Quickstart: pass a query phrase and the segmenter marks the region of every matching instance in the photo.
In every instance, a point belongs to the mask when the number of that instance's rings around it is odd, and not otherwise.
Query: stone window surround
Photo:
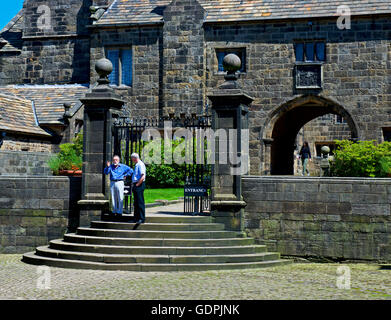
[[[323,146],[327,146],[331,149],[330,154],[331,155],[335,154],[333,152],[336,148],[336,143],[332,141],[315,141],[314,145],[315,151],[314,158],[322,158],[321,152],[320,150]]]
[[[207,64],[210,68],[208,69],[212,70],[213,77],[214,76],[218,76],[222,77],[227,73],[223,72],[219,72],[218,69],[218,62],[216,52],[216,50],[245,50],[245,59],[246,57],[245,66],[245,72],[239,74],[246,76],[250,69],[249,59],[249,55],[251,44],[247,43],[235,42],[229,42],[219,43],[217,42],[212,44],[209,47],[211,51],[212,55],[211,59],[210,60]]]
[[[244,71],[238,70],[238,72],[242,74],[245,73],[246,73],[247,69],[246,60],[246,48],[244,47],[233,48],[229,47],[231,48],[216,48],[215,51],[216,58],[219,55],[217,54],[221,52],[229,54],[230,53],[236,53],[236,52],[240,53],[239,58],[240,58],[242,62],[242,66]],[[226,74],[226,72],[224,71],[219,70],[219,66],[218,57],[217,60],[217,66],[218,64],[217,73],[220,74]]]
[[[135,82],[134,77],[135,73],[133,60],[134,58],[134,50],[133,45],[129,44],[119,44],[117,45],[108,45],[103,47],[104,51],[104,56],[107,57],[107,51],[110,50],[131,50],[132,54],[132,84]],[[110,84],[111,87],[118,90],[128,90],[132,88],[134,86],[130,85],[126,85],[120,84],[121,85]],[[122,66],[121,59],[119,59],[119,82],[121,82],[122,76]]]
[[[340,115],[335,115],[335,124],[345,124],[347,123],[346,119],[345,119]]]

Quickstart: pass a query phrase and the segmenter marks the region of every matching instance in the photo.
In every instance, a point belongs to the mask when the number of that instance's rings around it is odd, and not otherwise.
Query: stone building
[[[255,100],[250,109],[250,150],[251,174],[294,174],[294,151],[304,138],[311,143],[314,154],[322,143],[330,143],[335,139],[345,138],[382,141],[390,139],[391,75],[391,9],[389,0],[349,0],[342,2],[346,7],[340,8],[341,1],[314,1],[304,4],[300,1],[286,0],[153,0],[59,0],[25,0],[23,10],[1,31],[0,48],[0,93],[10,85],[14,88],[22,85],[44,87],[58,85],[71,88],[96,83],[96,75],[93,68],[96,61],[106,56],[114,63],[114,72],[109,76],[113,86],[128,101],[127,106],[132,116],[141,117],[160,116],[175,113],[201,114],[208,112],[207,92],[225,80],[221,61],[227,53],[233,52],[241,57],[240,84]],[[82,106],[76,102],[80,96],[73,92],[71,110],[82,110]],[[60,120],[63,124],[61,132],[70,131],[66,120]],[[73,113],[67,113],[67,121],[73,121]],[[47,104],[48,108],[57,109],[60,105]]]

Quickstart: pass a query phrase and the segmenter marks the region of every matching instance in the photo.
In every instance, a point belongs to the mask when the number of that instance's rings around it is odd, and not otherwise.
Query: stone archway
[[[314,119],[327,114],[334,114],[342,116],[346,120],[351,132],[352,139],[358,139],[359,136],[358,127],[351,115],[343,106],[336,102],[319,96],[305,95],[289,101],[285,103],[271,113],[261,134],[265,146],[263,154],[263,173],[275,175],[289,175],[293,174],[293,154],[296,136],[301,128],[307,123]]]

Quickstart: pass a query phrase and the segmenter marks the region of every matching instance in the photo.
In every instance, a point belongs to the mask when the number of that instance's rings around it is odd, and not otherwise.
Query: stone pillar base
[[[225,225],[225,229],[231,231],[243,231],[244,229],[243,219],[244,209],[247,203],[243,201],[229,200],[216,200],[211,202],[211,214],[214,219],[216,223],[222,223]]]
[[[109,200],[81,200],[77,203],[80,207],[80,221],[79,226],[82,227],[89,227],[91,223],[91,221],[101,220],[104,213],[108,211],[109,211]]]

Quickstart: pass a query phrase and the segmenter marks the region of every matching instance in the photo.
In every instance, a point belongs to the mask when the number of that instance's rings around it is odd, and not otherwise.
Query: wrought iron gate
[[[186,139],[186,152],[193,154],[194,163],[185,163],[184,168],[184,213],[193,215],[198,214],[206,214],[210,211],[211,165],[207,163],[207,154],[205,145],[206,141],[197,140],[197,135],[200,131],[211,127],[211,119],[207,116],[197,117],[193,114],[192,116],[176,118],[172,116],[160,120],[156,118],[150,119],[132,119],[124,117],[116,118],[113,124],[113,155],[117,155],[121,157],[121,162],[131,167],[134,167],[130,157],[132,153],[136,152],[141,155],[146,142],[141,139],[143,131],[149,128],[162,128],[163,121],[171,121],[173,128],[183,127],[189,130],[191,134],[191,139]],[[124,213],[129,215],[132,211],[132,203],[131,178],[128,178],[125,182]],[[204,144],[204,148],[201,148],[203,163],[195,163],[197,158],[197,153],[200,143]]]
[[[148,127],[158,127],[158,119],[132,119],[125,117],[121,117],[114,120],[113,131],[113,155],[117,155],[121,157],[121,162],[133,168],[135,168],[131,160],[131,154],[135,153],[141,154],[146,142],[141,139],[143,131]],[[133,210],[131,184],[131,177],[127,177],[125,184],[124,207],[124,214],[130,214]]]
[[[192,152],[194,160],[194,164],[186,164],[185,173],[184,198],[184,212],[195,215],[196,214],[208,214],[210,211],[211,176],[211,166],[208,162],[207,149],[207,142],[204,137],[200,132],[201,130],[205,130],[211,127],[210,117],[206,116],[198,117],[193,116],[193,117],[185,120],[185,128],[191,131],[192,140],[189,139],[186,148],[186,152]],[[203,159],[202,163],[197,163],[197,153],[201,153],[198,157],[199,159]]]

